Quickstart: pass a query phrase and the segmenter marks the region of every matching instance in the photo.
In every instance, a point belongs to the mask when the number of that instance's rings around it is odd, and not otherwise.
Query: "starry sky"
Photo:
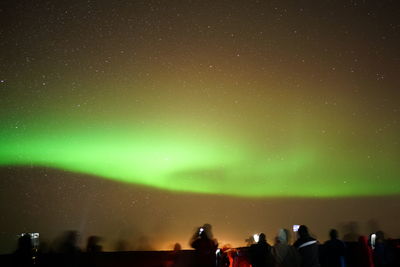
[[[153,223],[172,222],[197,211],[186,208],[175,214],[169,207],[188,201],[194,207],[206,202],[209,209],[197,208],[199,220],[188,228],[211,221],[226,233],[225,241],[238,245],[243,235],[255,227],[221,215],[235,201],[239,214],[252,206],[254,220],[267,218],[255,210],[265,209],[267,214],[279,210],[298,210],[297,201],[309,201],[324,208],[351,203],[352,208],[334,222],[373,220],[364,207],[371,203],[384,203],[393,208],[400,206],[400,146],[399,103],[400,65],[400,33],[399,4],[394,1],[207,1],[6,1],[0,3],[0,165],[4,199],[12,199],[24,212],[15,214],[8,205],[2,206],[2,226],[21,220],[23,215],[36,217],[34,209],[43,209],[41,214],[68,213],[68,218],[51,224],[53,233],[68,227],[88,232],[82,221],[92,219],[94,229],[106,236],[112,232],[103,221],[105,214],[86,215],[100,207],[120,211],[113,216],[129,223],[152,209]],[[277,219],[284,225],[304,220],[308,203],[290,219],[282,211]],[[69,199],[67,205],[56,196],[73,186],[82,195]],[[67,210],[88,198],[93,199],[84,211],[69,214]],[[164,227],[148,228],[145,222],[135,226],[147,235]],[[325,238],[325,225],[316,223],[319,237]],[[19,229],[9,228],[1,233],[8,236]],[[390,233],[398,234],[394,226],[386,225]],[[167,247],[165,242],[153,245],[155,249]],[[48,229],[43,221],[36,229]],[[18,228],[34,229],[27,223]],[[229,228],[220,222],[233,221]],[[169,227],[168,234],[180,228]],[[43,188],[55,191],[46,195]],[[121,198],[114,192],[122,189]],[[383,210],[382,217],[392,214]],[[60,203],[58,208],[47,204]],[[269,229],[272,236],[276,229]]]

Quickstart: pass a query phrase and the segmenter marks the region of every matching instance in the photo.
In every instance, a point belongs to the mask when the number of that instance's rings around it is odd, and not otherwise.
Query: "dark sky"
[[[192,230],[206,222],[213,223],[218,239],[237,246],[253,232],[265,231],[271,240],[278,229],[296,223],[308,223],[322,241],[330,227],[343,227],[347,222],[358,221],[364,234],[379,226],[392,235],[400,235],[396,227],[400,221],[391,211],[400,205],[399,93],[400,75],[400,8],[397,1],[203,1],[17,1],[5,0],[0,5],[0,122],[1,214],[2,234],[8,241],[20,231],[41,231],[49,240],[65,229],[78,229],[84,236],[97,233],[107,240],[107,248],[112,249],[112,242],[124,235],[133,244],[145,236],[155,249],[166,248],[177,240],[185,246]],[[327,209],[330,216],[320,218]],[[389,222],[381,217],[393,218]]]

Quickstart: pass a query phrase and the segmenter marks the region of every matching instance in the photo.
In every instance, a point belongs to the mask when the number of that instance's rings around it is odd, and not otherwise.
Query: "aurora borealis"
[[[41,122],[36,130],[34,125],[25,124],[24,134],[6,133],[7,141],[2,148],[2,164],[43,166],[90,174],[132,183],[179,191],[247,196],[299,196],[316,197],[397,194],[398,190],[396,176],[399,168],[395,161],[372,158],[362,149],[363,156],[348,152],[348,156],[343,158],[338,154],[316,146],[319,142],[308,143],[291,142],[289,147],[285,144],[275,147],[268,140],[261,143],[262,149],[242,138],[225,137],[221,134],[207,135],[205,130],[198,132],[190,132],[184,129],[178,130],[179,126],[158,127],[148,130],[143,127],[128,127],[111,123],[112,127],[96,126],[79,128],[73,121],[70,125],[50,126],[49,122]],[[10,132],[19,132],[17,127]],[[380,177],[387,182],[382,183]]]
[[[400,192],[400,134],[399,117],[400,25],[397,1],[317,1],[313,3],[281,1],[6,1],[0,7],[1,26],[0,57],[0,168],[45,168],[101,180],[106,179],[132,187],[141,186],[170,194],[198,194],[208,196],[240,197],[245,201],[275,198],[349,198],[398,196]]]

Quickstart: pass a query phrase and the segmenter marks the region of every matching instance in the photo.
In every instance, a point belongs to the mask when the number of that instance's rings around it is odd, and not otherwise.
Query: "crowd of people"
[[[217,240],[213,237],[211,224],[206,224],[197,228],[189,243],[194,250],[189,259],[182,256],[180,243],[175,245],[173,257],[163,266],[180,267],[354,267],[389,267],[400,266],[394,247],[385,240],[383,232],[379,231],[368,237],[360,236],[357,242],[346,243],[339,239],[338,231],[333,229],[329,231],[330,239],[323,244],[311,236],[307,226],[301,225],[296,232],[295,243],[289,244],[291,232],[286,229],[280,229],[272,245],[268,244],[266,235],[262,233],[255,235],[253,242],[246,247],[236,249],[226,245],[219,248]],[[68,231],[63,237],[56,250],[58,266],[97,266],[90,261],[91,257],[86,257],[86,262],[81,259],[82,252],[77,246],[77,231]],[[53,266],[35,262],[37,261],[29,234],[25,234],[19,238],[18,247],[14,254],[13,266]],[[99,243],[101,239],[96,236],[90,236],[86,248],[86,256],[95,255],[102,252],[102,247]]]
[[[391,246],[389,246],[384,238],[383,232],[379,231],[372,235],[375,240],[370,240],[364,236],[360,236],[357,244],[350,252],[354,254],[349,256],[350,250],[345,243],[339,239],[338,231],[334,229],[330,230],[330,239],[322,244],[310,235],[307,225],[302,225],[298,227],[297,238],[293,245],[289,245],[289,238],[290,232],[286,229],[280,229],[275,239],[275,245],[268,244],[265,233],[258,234],[258,241],[248,247],[247,252],[248,266],[257,267],[344,267],[348,266],[363,267],[385,267],[398,266],[395,260],[395,252]],[[218,245],[217,240],[213,238],[210,225],[206,223],[203,227],[199,228],[196,238],[192,238],[191,245],[197,252],[196,266],[209,267],[227,267],[232,266],[232,257],[227,250],[217,250]],[[242,264],[239,266],[246,266],[246,264]]]

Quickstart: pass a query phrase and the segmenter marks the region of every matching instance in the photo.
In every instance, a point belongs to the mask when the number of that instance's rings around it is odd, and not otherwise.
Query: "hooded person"
[[[273,246],[272,251],[275,261],[275,266],[278,267],[299,267],[300,265],[300,256],[297,250],[292,246],[288,244],[289,235],[289,231],[286,229],[280,229],[278,233],[278,235],[276,239],[276,244]]]
[[[301,258],[301,267],[320,267],[319,260],[318,241],[310,236],[307,226],[303,225],[301,225],[298,230],[298,238],[294,244],[294,247],[299,251]]]

